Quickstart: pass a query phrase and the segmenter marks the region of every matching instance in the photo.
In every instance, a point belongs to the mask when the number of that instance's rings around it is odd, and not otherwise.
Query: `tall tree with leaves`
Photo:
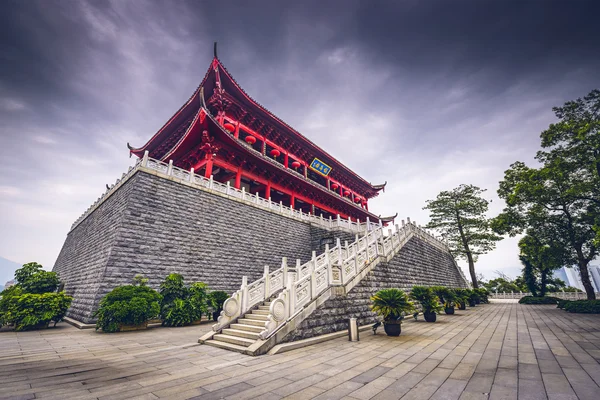
[[[595,293],[590,281],[587,266],[598,254],[598,249],[595,243],[594,225],[598,214],[598,208],[593,201],[584,198],[587,178],[574,163],[570,163],[559,157],[546,159],[538,159],[544,163],[541,168],[530,168],[521,162],[514,163],[505,173],[504,180],[500,182],[498,193],[507,203],[505,210],[493,221],[492,226],[497,233],[507,233],[512,236],[527,230],[538,234],[542,232],[553,241],[553,246],[561,248],[564,253],[563,262],[567,264],[576,263],[579,268],[582,281],[589,299],[595,299]]]
[[[489,202],[481,196],[485,190],[475,186],[463,184],[453,190],[440,192],[435,200],[428,200],[425,209],[430,211],[430,221],[425,227],[437,230],[446,238],[451,252],[460,258],[466,258],[468,265],[473,287],[479,287],[475,270],[475,263],[479,255],[484,254],[494,249],[497,241],[503,239],[491,231],[486,213],[488,210]]]
[[[530,279],[533,279],[533,283],[536,288],[539,287],[540,296],[545,296],[547,291],[547,287],[553,271],[562,267],[568,258],[562,243],[557,242],[552,236],[543,236],[544,231],[536,230],[531,230],[529,234],[524,236],[519,242],[520,253],[520,259],[524,265],[524,269],[523,273],[528,286],[534,296],[534,291],[530,285]],[[536,275],[539,276],[540,281],[537,287],[537,282]]]

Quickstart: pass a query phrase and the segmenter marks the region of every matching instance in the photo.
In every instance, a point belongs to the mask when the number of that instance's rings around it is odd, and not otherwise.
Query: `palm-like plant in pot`
[[[383,289],[379,291],[373,296],[371,298],[372,303],[371,308],[375,313],[383,317],[384,327],[385,331],[388,336],[399,336],[401,332],[401,320],[404,313],[412,312],[414,307],[405,292],[399,289],[392,288],[388,289]]]
[[[466,289],[459,288],[454,290],[456,295],[456,299],[455,302],[459,309],[460,310],[465,310],[466,308],[466,303],[468,302],[469,298],[469,291],[470,290]]]
[[[449,315],[454,314],[455,308],[454,310],[456,300],[457,298],[456,294],[454,290],[450,288],[446,288],[446,292],[444,295],[444,309],[445,313]]]
[[[439,302],[437,297],[429,287],[421,286],[414,286],[410,293],[410,298],[420,303],[425,321],[430,322],[436,322],[436,313],[441,312],[442,308],[441,304]]]

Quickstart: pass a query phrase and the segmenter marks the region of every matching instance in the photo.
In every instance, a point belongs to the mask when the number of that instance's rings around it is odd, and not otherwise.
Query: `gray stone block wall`
[[[353,240],[354,235],[338,231],[332,232],[264,210],[140,171],[132,177],[68,235],[54,267],[65,284],[66,291],[75,297],[68,316],[84,322],[94,321],[92,315],[102,297],[116,286],[131,283],[136,273],[149,277],[149,285],[156,289],[165,276],[173,272],[182,273],[187,282],[204,281],[214,290],[224,290],[230,293],[238,289],[245,274],[251,282],[262,276],[265,264],[272,269],[280,268],[282,256],[288,257],[290,267],[295,264],[295,258],[305,262],[309,260],[313,249],[322,254],[320,245],[322,237]]]
[[[354,317],[358,319],[359,326],[376,322],[376,316],[370,309],[370,298],[379,290],[385,288],[398,288],[408,291],[415,285],[442,285],[452,287],[466,287],[466,283],[462,278],[451,255],[414,236],[389,263],[382,263],[377,266],[359,283],[349,293],[328,300],[300,324],[299,328],[286,337],[284,341],[287,342],[347,329],[347,322],[349,318]]]

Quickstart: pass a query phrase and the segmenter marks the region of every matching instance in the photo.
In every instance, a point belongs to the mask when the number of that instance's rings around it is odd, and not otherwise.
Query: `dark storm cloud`
[[[367,179],[376,182],[388,181],[388,192],[373,201],[372,209],[383,214],[401,213],[425,222],[426,215],[421,209],[425,199],[463,182],[488,187],[491,198],[504,169],[516,159],[530,161],[539,143],[538,133],[552,121],[551,108],[599,86],[600,57],[596,19],[600,8],[596,1],[305,1],[301,2],[265,1],[6,1],[0,2],[0,154],[6,166],[0,180],[1,255],[21,261],[37,258],[51,266],[71,222],[101,193],[105,183],[112,181],[128,166],[126,142],[141,146],[190,96],[203,77],[212,56],[212,41],[219,41],[219,57],[236,79],[253,97]],[[517,265],[514,243],[506,242],[487,260],[489,271],[506,264]]]

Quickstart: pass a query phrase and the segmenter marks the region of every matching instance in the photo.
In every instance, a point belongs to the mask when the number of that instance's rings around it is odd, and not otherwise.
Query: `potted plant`
[[[226,292],[222,291],[213,291],[208,294],[210,304],[212,307],[213,313],[212,311],[213,320],[216,322],[220,314],[223,309],[223,305],[225,301],[230,297]]]
[[[456,301],[455,301],[458,306],[459,310],[466,310],[466,304],[468,300],[469,296],[469,294],[468,289],[458,288],[459,289],[455,289],[456,299]]]
[[[388,336],[399,336],[401,332],[401,319],[405,312],[412,312],[413,308],[413,304],[409,300],[405,292],[399,289],[391,288],[389,289],[383,289],[379,291],[373,296],[371,298],[372,303],[371,308],[376,314],[383,317],[384,329]]]
[[[475,307],[478,302],[479,302],[479,298],[478,294],[475,290],[471,289],[467,289],[468,291],[468,299],[469,307]]]
[[[436,313],[440,312],[442,309],[437,297],[429,287],[421,286],[414,286],[410,293],[410,298],[420,303],[425,321],[430,322],[436,322]]]
[[[454,314],[455,310],[455,307],[456,295],[454,290],[450,288],[446,288],[446,291],[444,295],[444,310],[446,314],[450,315]]]

